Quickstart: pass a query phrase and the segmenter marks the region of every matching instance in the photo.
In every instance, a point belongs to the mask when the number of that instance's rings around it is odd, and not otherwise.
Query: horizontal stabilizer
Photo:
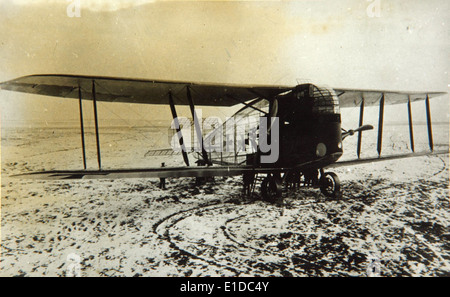
[[[150,150],[146,152],[144,156],[146,157],[153,156],[170,156],[175,154],[179,154],[182,152],[178,151],[173,150],[175,149],[169,148],[171,149],[160,149]]]

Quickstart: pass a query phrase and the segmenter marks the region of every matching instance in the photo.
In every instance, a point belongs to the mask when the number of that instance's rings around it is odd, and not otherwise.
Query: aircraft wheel
[[[276,177],[272,176],[267,176],[262,182],[261,186],[261,190],[262,196],[264,201],[273,202],[275,202],[282,197],[282,184],[280,179]]]
[[[320,188],[322,193],[326,196],[332,198],[339,198],[341,195],[341,188],[340,181],[338,177],[335,173],[331,172],[327,172],[322,175],[320,179]]]

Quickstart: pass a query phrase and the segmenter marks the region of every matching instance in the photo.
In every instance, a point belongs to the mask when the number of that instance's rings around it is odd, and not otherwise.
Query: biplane
[[[48,74],[26,76],[0,83],[1,89],[49,96],[78,99],[79,107],[83,169],[77,170],[62,170],[27,173],[20,176],[46,179],[145,178],[195,177],[201,179],[217,176],[231,176],[242,175],[244,190],[248,195],[254,188],[258,176],[261,181],[262,198],[270,202],[282,198],[282,183],[296,183],[317,188],[327,197],[340,197],[342,191],[338,176],[327,169],[343,166],[430,154],[448,153],[448,149],[441,151],[434,150],[430,109],[430,99],[447,93],[441,92],[406,92],[331,88],[308,83],[286,86],[215,84],[93,76]],[[183,160],[186,166],[137,169],[102,169],[98,126],[97,101],[168,105],[173,117]],[[411,153],[381,156],[385,104],[407,104]],[[243,143],[256,142],[251,151],[245,150],[234,139],[226,152],[211,151],[202,145],[212,138],[233,128],[250,115],[269,120],[263,128],[262,121],[253,127],[253,138],[247,137]],[[98,170],[86,170],[86,160],[83,119],[82,100],[92,100],[93,104],[97,151]],[[218,129],[205,136],[201,132],[201,119],[197,118],[195,106],[230,107],[244,105]],[[374,128],[370,125],[364,125],[363,119],[365,106],[379,105],[377,145],[378,157],[361,158],[362,132]],[[430,151],[415,153],[414,144],[411,102],[425,101],[429,145]],[[180,105],[189,106],[194,124],[199,148],[194,156],[197,160],[195,167],[189,157],[176,109]],[[342,130],[340,108],[359,107],[359,127],[351,130]],[[343,153],[342,141],[346,138],[357,133],[357,159],[338,162]],[[272,152],[277,149],[276,158],[269,162],[264,161]],[[272,149],[263,148],[260,142],[263,136]]]

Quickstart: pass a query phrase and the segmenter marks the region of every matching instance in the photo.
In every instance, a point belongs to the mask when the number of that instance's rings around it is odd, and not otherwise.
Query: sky
[[[449,91],[450,15],[450,2],[446,0],[420,1],[357,0],[245,1],[175,1],[119,0],[115,1],[99,0],[0,0],[0,82],[25,75],[58,73],[201,82],[295,85],[305,80],[338,88],[375,89],[412,91]],[[14,125],[30,121],[48,122],[78,121],[78,102],[73,100],[0,91],[0,113],[2,125]],[[136,119],[149,120],[166,120],[171,118],[169,106],[109,103],[100,102],[99,106],[100,126],[110,120],[117,120],[127,123]],[[448,121],[448,95],[432,101],[433,120]],[[203,112],[204,115],[226,116],[227,111],[211,108]],[[87,125],[92,121],[92,103],[84,102]],[[80,4],[79,15],[70,16],[71,9]],[[180,108],[179,114],[188,116],[188,108]]]

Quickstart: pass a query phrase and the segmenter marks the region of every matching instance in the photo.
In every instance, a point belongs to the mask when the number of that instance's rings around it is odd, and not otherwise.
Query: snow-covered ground
[[[283,191],[284,204],[275,205],[260,201],[257,194],[250,198],[241,197],[241,177],[217,178],[211,183],[196,187],[194,179],[167,179],[167,191],[158,189],[159,180],[128,179],[118,180],[80,180],[46,181],[13,178],[9,175],[47,169],[82,169],[79,131],[67,128],[3,128],[2,132],[1,245],[0,276],[66,276],[74,262],[82,276],[366,276],[368,268],[377,265],[381,276],[450,276],[449,184],[448,155],[429,156],[334,169],[341,179],[344,193],[341,200],[328,200],[316,189],[296,189]],[[168,167],[182,163],[181,155],[150,157],[144,155],[152,148],[167,147],[167,129],[147,129],[103,128],[101,132],[102,160],[104,168],[153,167],[164,161]],[[408,139],[400,141],[394,134],[398,126],[385,126],[384,152],[407,151]],[[96,168],[95,136],[87,130],[88,168]],[[434,126],[435,143],[448,143],[448,129]],[[344,148],[354,154],[354,139],[344,143]],[[363,148],[373,150],[374,143],[365,141]],[[422,146],[426,150],[427,140],[424,136]]]

